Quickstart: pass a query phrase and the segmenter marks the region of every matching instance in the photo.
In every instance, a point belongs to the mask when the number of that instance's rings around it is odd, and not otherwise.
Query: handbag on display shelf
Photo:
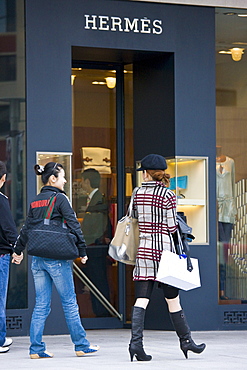
[[[75,234],[73,234],[63,221],[55,220],[50,219],[53,211],[56,199],[56,195],[52,195],[49,202],[46,212],[45,210],[44,218],[40,219],[29,219],[27,227],[27,233],[28,239],[27,246],[28,254],[34,256],[62,260],[71,260],[75,259],[79,257],[79,253],[78,249],[76,245],[77,238]]]
[[[186,189],[187,188],[188,176],[181,176],[177,177],[174,177],[170,178],[170,184],[169,188],[172,190],[176,190],[176,188],[182,189]]]
[[[115,260],[126,264],[135,265],[136,256],[139,244],[139,229],[138,220],[132,216],[132,212],[134,195],[138,188],[133,191],[130,202],[128,210],[126,215],[118,221],[114,237],[111,241],[109,247],[108,254]]]
[[[172,251],[164,250],[161,257],[157,274],[156,280],[163,283],[173,286],[186,291],[197,288],[201,286],[199,267],[198,260],[195,258],[191,258],[188,244],[188,240],[190,241],[194,239],[194,236],[191,234],[192,230],[180,216],[181,215],[177,215],[178,227],[175,237],[175,245],[172,238]]]
[[[81,152],[83,168],[85,170],[89,168],[91,168],[95,169],[101,174],[111,174],[111,150],[107,148],[97,147],[81,147]]]

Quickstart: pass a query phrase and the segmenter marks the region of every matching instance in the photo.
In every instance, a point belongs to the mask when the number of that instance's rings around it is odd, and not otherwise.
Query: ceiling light
[[[106,82],[100,81],[93,81],[92,84],[95,85],[107,85],[107,87],[111,89],[115,88],[116,84],[116,78],[114,77],[107,77],[105,78]]]
[[[222,13],[227,16],[233,16],[238,14],[234,12],[225,12],[227,13]]]
[[[76,75],[71,75],[71,85],[73,85],[76,77]]]
[[[226,50],[228,51],[224,50],[219,51],[220,54],[231,54],[233,60],[236,61],[240,61],[242,58],[242,54],[244,54],[244,50],[246,49],[242,48],[232,48],[228,50]]]
[[[247,42],[234,42],[231,44],[236,45],[247,45]]]
[[[247,17],[247,14],[243,14],[242,12],[242,14],[241,13],[237,14],[238,16],[239,17]]]
[[[100,81],[93,81],[92,84],[95,85],[106,85],[106,82]]]
[[[230,50],[232,55],[232,59],[235,61],[240,61],[242,58],[242,54],[244,53],[244,49],[242,48],[231,48]]]
[[[107,77],[105,78],[107,86],[107,87],[111,89],[115,88],[116,84],[116,77]]]
[[[231,54],[231,51],[228,51],[223,50],[219,51],[219,54]]]

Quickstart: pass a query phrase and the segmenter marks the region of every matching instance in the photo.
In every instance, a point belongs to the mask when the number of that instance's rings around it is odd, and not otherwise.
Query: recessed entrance
[[[136,184],[135,163],[143,155],[153,151],[157,141],[152,139],[156,128],[160,128],[165,119],[170,127],[170,135],[172,139],[173,125],[173,104],[167,106],[166,100],[169,95],[169,102],[173,102],[173,60],[171,54],[92,49],[75,47],[72,52],[73,58],[71,74],[72,98],[73,146],[73,205],[84,234],[87,246],[88,262],[84,267],[79,260],[74,261],[74,278],[81,317],[86,328],[121,327],[130,324],[131,307],[134,301],[134,286],[132,280],[132,267],[120,264],[108,257],[108,245],[114,234],[117,220],[125,214],[133,188]],[[173,140],[170,140],[168,146],[173,149]],[[161,94],[159,86],[166,86]]]

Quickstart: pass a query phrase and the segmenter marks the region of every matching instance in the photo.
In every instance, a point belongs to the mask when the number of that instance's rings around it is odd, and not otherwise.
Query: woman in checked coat
[[[151,154],[143,158],[141,162],[141,166],[137,171],[143,171],[143,181],[142,185],[135,193],[133,206],[134,216],[138,218],[140,237],[140,243],[138,249],[136,260],[136,265],[133,272],[133,279],[135,283],[136,300],[132,312],[132,321],[131,340],[129,346],[130,359],[133,361],[134,354],[139,361],[150,361],[152,356],[146,354],[143,348],[143,335],[145,312],[150,299],[163,250],[171,250],[172,236],[176,231],[177,227],[176,216],[176,195],[164,185],[162,181],[165,176],[165,170],[167,166],[165,158],[159,155]],[[173,325],[180,341],[180,347],[187,359],[187,352],[190,350],[196,353],[201,353],[205,348],[205,344],[196,345],[191,337],[191,332],[180,304],[179,293],[179,289],[166,284],[160,283],[168,308]]]

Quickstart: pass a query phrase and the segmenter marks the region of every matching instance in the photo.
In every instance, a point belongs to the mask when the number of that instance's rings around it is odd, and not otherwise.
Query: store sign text
[[[162,25],[162,20],[157,19],[153,20],[146,17],[140,19],[138,18],[131,19],[127,17],[122,18],[114,16],[108,17],[110,16],[92,15],[84,15],[85,19],[85,24],[84,28],[87,30],[112,31],[110,32],[130,32],[148,34],[155,34],[159,35],[163,32]]]

